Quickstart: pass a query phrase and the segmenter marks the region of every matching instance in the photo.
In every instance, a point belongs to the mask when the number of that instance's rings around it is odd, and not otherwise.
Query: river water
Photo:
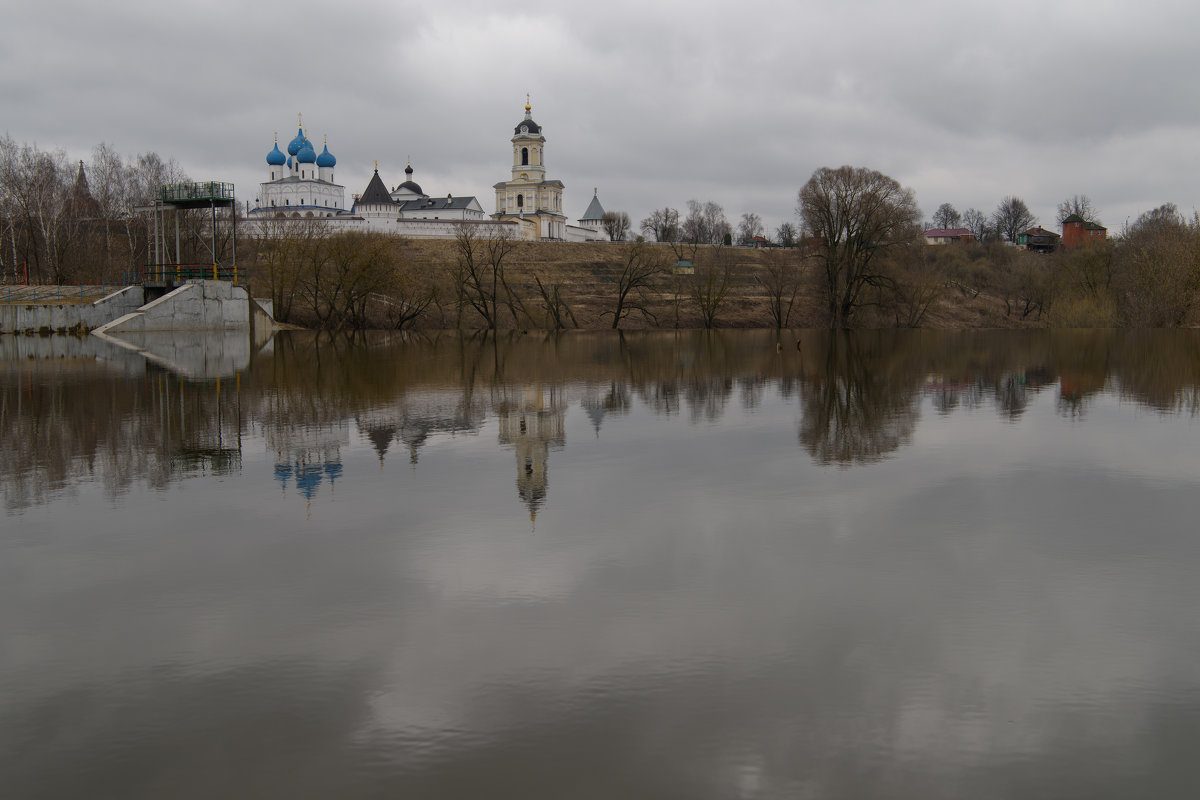
[[[1200,336],[1189,332],[782,333],[722,331],[336,338],[281,333],[259,351],[220,347],[222,358],[144,343],[108,351],[91,340],[0,340],[0,793],[17,798],[400,797],[460,798],[1106,798],[1195,796],[1200,789],[1200,580],[1200,421]]]

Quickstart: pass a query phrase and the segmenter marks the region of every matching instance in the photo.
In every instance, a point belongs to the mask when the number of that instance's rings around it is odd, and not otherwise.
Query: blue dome
[[[309,164],[315,162],[317,157],[313,147],[306,140],[304,145],[297,154],[296,157],[297,162],[303,164]]]
[[[277,141],[272,151],[266,157],[267,164],[273,166],[280,166],[285,164],[286,158],[284,154],[279,150]]]
[[[308,143],[305,137],[302,129],[298,129],[297,136],[288,144],[287,149],[288,154],[294,156],[302,149],[304,145]]]
[[[316,163],[318,167],[334,167],[336,164],[336,158],[328,150],[327,145],[323,148],[323,152],[316,158]]]
[[[292,158],[290,155],[287,159],[287,165],[290,169],[292,166]]]

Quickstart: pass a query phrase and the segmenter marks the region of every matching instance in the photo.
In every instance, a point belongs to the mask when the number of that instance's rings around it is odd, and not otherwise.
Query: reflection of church
[[[324,482],[328,481],[331,492],[343,471],[341,447],[349,442],[349,426],[345,420],[335,420],[319,426],[279,424],[266,426],[267,445],[275,455],[274,476],[285,496],[290,483],[296,492],[305,498],[308,507]]]
[[[517,483],[518,493],[529,509],[532,520],[545,500],[548,486],[547,465],[549,448],[560,449],[565,446],[565,414],[567,405],[559,388],[544,389],[539,386],[526,388],[520,398],[502,401],[497,408],[500,445],[514,448],[518,470]]]
[[[587,392],[580,402],[585,412],[592,424],[598,439],[601,425],[608,415],[627,415],[632,406],[632,396],[628,386],[615,380],[610,382],[608,390],[602,394],[599,387],[589,386]]]
[[[385,457],[394,444],[402,445],[408,452],[410,464],[416,466],[420,451],[431,439],[440,435],[454,436],[464,433],[474,434],[479,431],[486,413],[482,404],[465,399],[458,393],[424,392],[419,398],[403,398],[390,405],[367,409],[356,415],[355,420],[360,435],[368,441],[378,456],[381,472],[384,467]]]

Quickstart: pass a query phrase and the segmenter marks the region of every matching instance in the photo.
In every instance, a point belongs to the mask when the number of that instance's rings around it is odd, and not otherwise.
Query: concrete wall
[[[74,329],[92,330],[139,308],[145,302],[141,286],[130,286],[92,303],[48,305],[0,305],[0,333],[9,333],[57,331],[62,332]]]
[[[114,333],[161,331],[211,331],[250,329],[250,298],[245,288],[223,281],[197,280],[178,287],[167,294],[99,328],[95,332]]]

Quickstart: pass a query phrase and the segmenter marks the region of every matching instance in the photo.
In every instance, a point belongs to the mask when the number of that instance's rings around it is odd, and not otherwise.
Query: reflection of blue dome
[[[316,163],[318,167],[334,167],[336,164],[336,158],[328,151],[327,144],[321,154],[317,156]]]
[[[307,142],[302,129],[298,129],[297,136],[288,144],[287,149],[288,154],[294,156],[300,151]]]
[[[343,471],[343,466],[340,461],[330,461],[325,464],[325,474],[330,480],[331,484],[335,482],[338,477],[340,477]]]
[[[279,149],[276,141],[274,148],[266,157],[267,164],[273,166],[279,166],[284,165],[286,158],[284,154]]]
[[[275,478],[280,484],[286,487],[287,482],[293,472],[290,464],[282,463],[283,464],[277,463],[274,468]]]
[[[299,163],[306,164],[310,164],[316,161],[317,156],[312,146],[306,140],[304,145],[296,155],[296,158]]]
[[[319,465],[298,465],[296,481],[296,487],[298,491],[311,501],[323,479],[322,471]]]

